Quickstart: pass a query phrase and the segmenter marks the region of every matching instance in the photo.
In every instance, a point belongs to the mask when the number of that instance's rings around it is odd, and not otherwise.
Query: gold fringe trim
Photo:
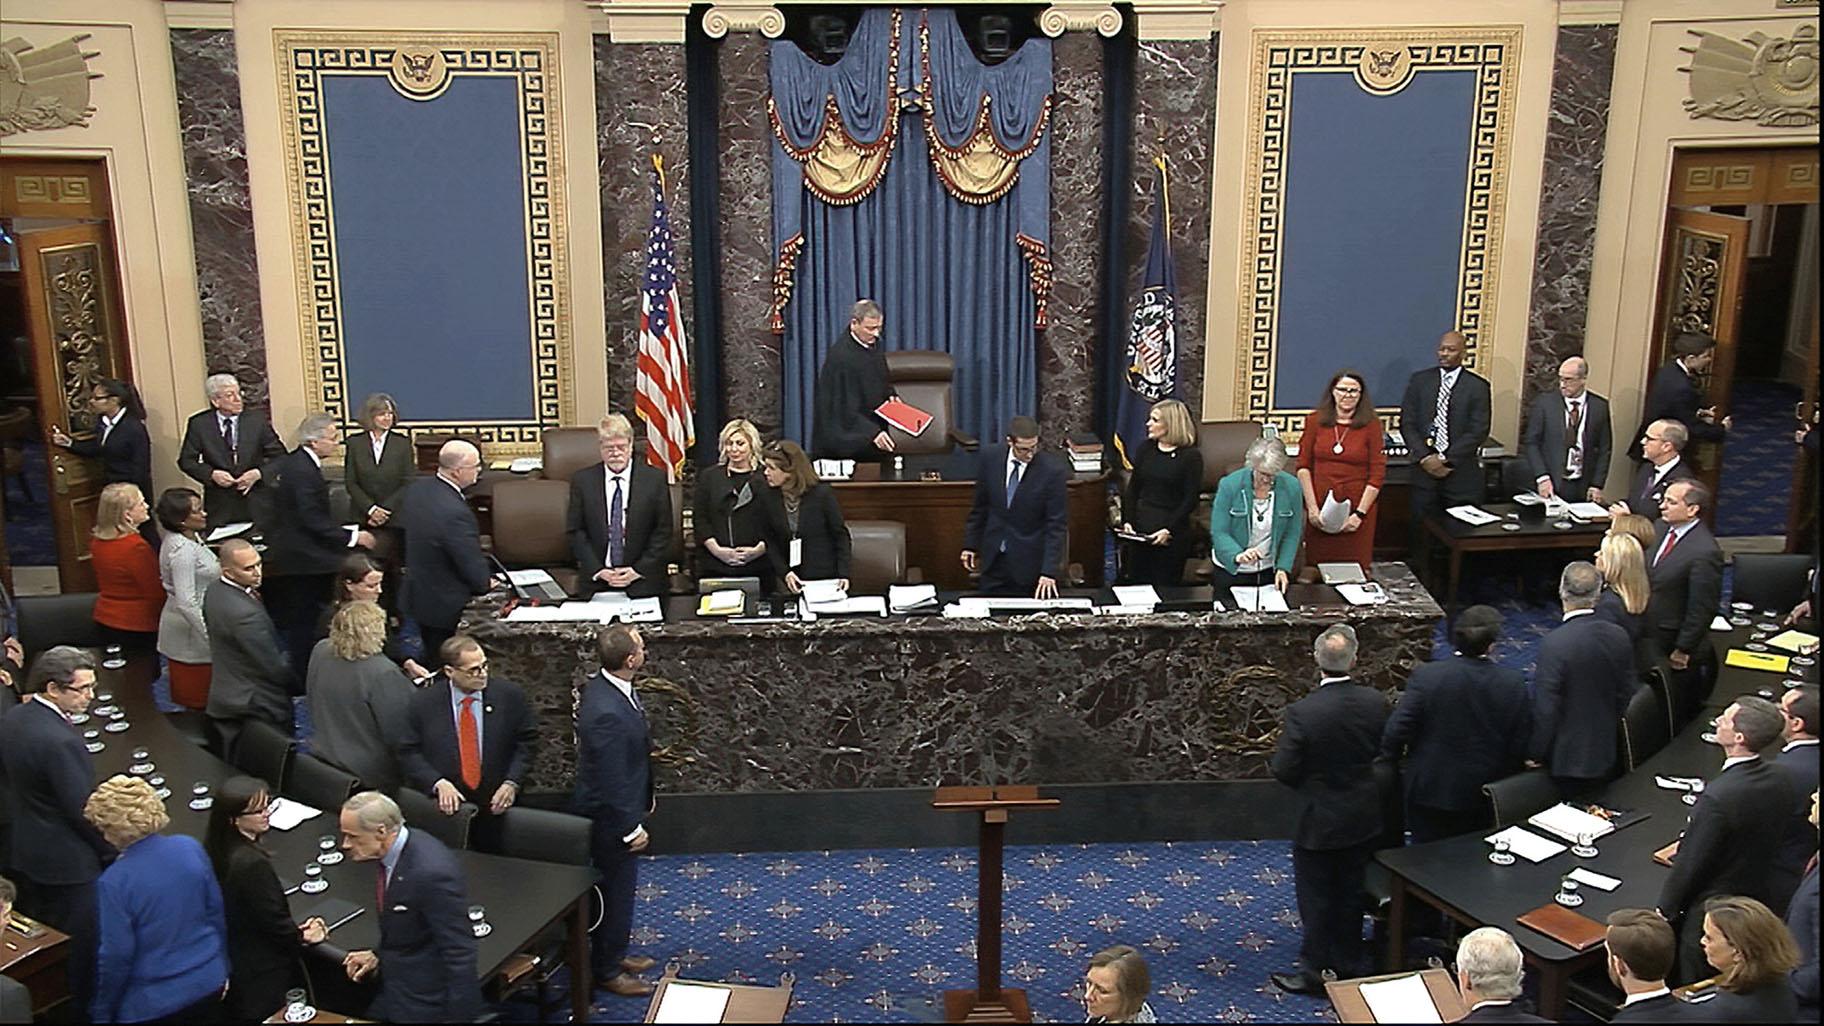
[[[780,245],[773,273],[772,292],[772,301],[769,311],[769,328],[773,334],[783,334],[784,328],[783,313],[794,289],[796,264],[805,244],[804,236],[801,232],[788,239]]]
[[[935,99],[927,95],[923,123],[933,167],[948,192],[959,201],[984,206],[1000,199],[1017,183],[1019,163],[1037,148],[1048,125],[1052,102],[1052,95],[1045,96],[1031,137],[1018,149],[1008,149],[995,137],[990,122],[991,97],[984,93],[980,98],[975,123],[970,135],[960,146],[952,147],[942,142],[935,125]],[[920,59],[925,91],[932,94],[928,19],[920,19]]]
[[[1034,326],[1036,330],[1045,330],[1048,326],[1048,301],[1053,288],[1053,266],[1045,243],[1019,232],[1015,241],[1030,266],[1029,275],[1029,284],[1035,299],[1035,309]]]
[[[824,124],[816,139],[807,147],[796,147],[788,140],[772,95],[767,100],[768,118],[775,136],[786,153],[804,166],[804,184],[815,196],[832,205],[850,205],[861,201],[877,187],[891,156],[900,114],[897,83],[902,12],[896,9],[892,12],[885,121],[881,137],[872,143],[860,143],[846,129],[834,94],[826,96]]]

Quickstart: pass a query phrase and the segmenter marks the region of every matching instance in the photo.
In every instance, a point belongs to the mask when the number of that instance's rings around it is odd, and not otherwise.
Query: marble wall
[[[781,339],[768,328],[774,258],[771,239],[771,149],[773,142],[766,101],[770,94],[768,49],[771,41],[757,33],[742,32],[729,34],[719,45],[719,119],[721,138],[720,186],[722,245],[723,337],[721,341],[723,398],[726,417],[747,417],[765,434],[777,432],[783,418],[783,377]]]
[[[1533,290],[1530,304],[1523,403],[1540,391],[1555,388],[1556,366],[1566,357],[1584,352],[1595,229],[1618,28],[1614,24],[1559,27],[1540,205]]]
[[[693,269],[690,241],[690,169],[688,164],[685,47],[678,44],[612,44],[607,35],[594,37],[598,156],[609,408],[633,416],[644,252],[651,220],[650,159],[655,150],[663,157],[685,338],[694,346],[698,336],[691,305]],[[578,410],[580,423],[593,423],[602,411]],[[578,347],[591,341],[578,338]]]
[[[170,36],[194,243],[206,370],[233,373],[240,379],[249,404],[258,406],[266,402],[266,359],[246,157],[246,144],[233,31],[214,29],[172,29]]]
[[[1152,226],[1156,218],[1152,158],[1162,151],[1166,156],[1169,185],[1171,244],[1178,284],[1178,315],[1177,328],[1180,396],[1197,420],[1201,414],[1205,344],[1211,327],[1207,324],[1207,283],[1209,267],[1211,186],[1218,49],[1216,37],[1202,40],[1140,40],[1136,64],[1133,176],[1130,215],[1125,231],[1123,258],[1128,271],[1122,321],[1123,325],[1141,286]],[[1228,337],[1230,326],[1217,326]]]
[[[1103,161],[1102,132],[1104,41],[1094,33],[1071,32],[1053,41],[1054,98],[1049,131],[1053,132],[1051,176],[1051,255],[1055,280],[1049,306],[1049,328],[1039,336],[1037,362],[1039,397],[1037,416],[1048,444],[1061,441],[1067,434],[1093,430],[1100,350],[1095,334],[1103,225]]]

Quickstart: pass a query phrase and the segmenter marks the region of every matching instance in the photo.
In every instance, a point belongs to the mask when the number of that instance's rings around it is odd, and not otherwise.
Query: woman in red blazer
[[[138,530],[149,518],[147,501],[137,485],[119,482],[105,486],[99,499],[90,552],[98,590],[93,616],[111,642],[131,651],[155,651],[159,617],[166,597],[160,577],[157,554]]]

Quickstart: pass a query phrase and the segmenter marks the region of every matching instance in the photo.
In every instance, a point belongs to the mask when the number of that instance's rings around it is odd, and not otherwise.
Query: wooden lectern
[[[1361,985],[1389,981],[1416,974],[1424,984],[1441,1021],[1453,1024],[1466,1016],[1468,1011],[1450,973],[1441,968],[1429,968],[1416,973],[1404,972],[1340,981],[1329,981],[1324,986],[1341,1023],[1378,1023],[1361,993]]]
[[[944,993],[945,1021],[951,1023],[1022,1023],[1032,1021],[1025,991],[1001,988],[1003,865],[1004,834],[1009,812],[1014,809],[1046,809],[1058,806],[1059,799],[1040,797],[1034,785],[990,787],[939,787],[931,806],[938,811],[979,812],[978,936],[977,941],[978,982],[975,990],[951,990]]]
[[[682,979],[678,976],[679,964],[671,961],[667,966],[651,998],[643,1021],[649,1023],[657,1021],[683,1021],[675,1016],[661,1018],[660,1012],[672,984],[676,983],[701,988],[712,988],[729,992],[719,1023],[753,1024],[781,1023],[790,1009],[795,981],[791,973],[783,973],[779,986],[774,987]]]

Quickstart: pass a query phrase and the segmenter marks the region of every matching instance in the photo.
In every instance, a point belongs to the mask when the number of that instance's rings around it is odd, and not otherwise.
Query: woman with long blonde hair
[[[119,482],[107,485],[99,497],[90,546],[91,561],[98,593],[92,616],[110,642],[135,653],[156,651],[160,616],[166,599],[157,554],[139,530],[150,517],[146,498],[136,484]]]
[[[695,489],[694,524],[701,548],[697,561],[698,579],[718,577],[760,577],[764,588],[771,589],[773,573],[765,540],[766,524],[763,497],[764,481],[757,472],[761,445],[758,429],[746,418],[736,418],[725,425],[719,435],[720,462],[699,472]]]
[[[1629,534],[1611,531],[1603,538],[1595,558],[1595,567],[1603,576],[1604,588],[1595,608],[1596,617],[1622,626],[1637,644],[1643,635],[1645,624],[1644,616],[1650,595],[1650,588],[1642,549],[1636,538]]]

